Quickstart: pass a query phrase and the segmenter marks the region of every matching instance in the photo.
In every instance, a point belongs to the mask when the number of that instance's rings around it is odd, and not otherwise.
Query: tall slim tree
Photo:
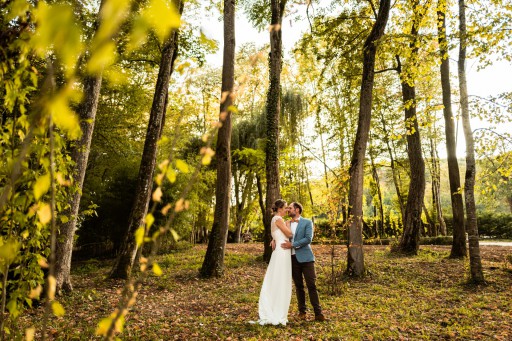
[[[473,133],[471,128],[468,98],[466,74],[465,64],[466,60],[467,36],[465,8],[465,0],[458,0],[459,10],[459,20],[460,38],[458,68],[462,120],[466,144],[466,168],[464,193],[467,221],[467,227],[469,242],[469,251],[471,280],[476,283],[483,283],[484,281],[479,245],[478,229],[476,211],[474,192],[476,171]]]
[[[350,220],[348,232],[347,273],[352,276],[360,277],[364,275],[364,262],[362,230],[363,208],[363,188],[364,166],[367,143],[369,136],[372,109],[375,61],[377,48],[376,42],[383,36],[389,15],[390,7],[390,0],[380,0],[379,10],[376,19],[371,31],[364,44],[363,55],[363,70],[361,86],[359,111],[358,124],[351,162],[350,173],[349,206],[349,212]]]
[[[235,0],[224,0],[224,41],[223,60],[220,114],[220,121],[222,125],[219,130],[216,148],[217,168],[216,195],[216,201],[214,215],[214,220],[205,257],[200,272],[203,277],[217,277],[222,276],[224,267],[224,259],[229,223],[230,200],[231,194],[231,135],[232,127],[230,106],[232,106],[233,100],[234,73],[235,57]]]
[[[168,92],[168,87],[178,49],[178,29],[173,29],[164,41],[162,48],[162,55],[159,67],[159,71],[149,119],[145,142],[138,175],[135,196],[128,222],[128,226],[125,238],[119,252],[110,275],[111,278],[129,278],[137,252],[138,247],[135,238],[135,232],[139,227],[144,225],[144,220],[147,213],[151,193],[153,184],[153,175],[156,162],[157,150],[157,143],[161,133]],[[173,0],[172,3],[181,15],[183,9],[183,0]]]
[[[410,171],[410,180],[404,220],[404,230],[398,248],[400,252],[406,253],[417,254],[422,226],[421,216],[424,202],[425,184],[425,167],[422,152],[420,135],[416,109],[416,94],[414,68],[416,68],[419,48],[418,33],[422,17],[423,19],[424,8],[420,7],[418,0],[414,0],[412,8],[413,16],[413,22],[410,35],[411,39],[409,44],[410,54],[408,62],[407,69],[402,69],[399,57],[397,57],[402,91],[403,103],[405,110],[405,123],[407,132],[406,136],[407,142],[407,149]]]
[[[59,226],[57,238],[55,263],[56,293],[68,292],[72,290],[72,284],[70,274],[73,245],[82,193],[83,185],[85,177],[97,110],[102,81],[102,71],[98,71],[97,73],[84,76],[83,83],[83,92],[84,96],[82,101],[77,108],[77,112],[80,119],[80,127],[82,132],[82,136],[76,143],[71,152],[71,157],[74,163],[73,176],[74,191],[71,196],[71,202],[68,210],[63,214],[70,219]],[[100,16],[104,1],[102,1],[94,26],[95,30],[92,42],[100,25]]]
[[[451,196],[453,219],[453,242],[450,257],[455,258],[461,258],[467,256],[464,220],[464,209],[461,190],[460,175],[456,152],[456,143],[454,121],[451,104],[451,94],[450,75],[448,53],[448,43],[446,33],[446,21],[447,5],[446,0],[439,0],[437,9],[438,23],[438,33],[439,49],[441,60],[441,64],[440,68],[441,76],[442,93],[444,109],[443,110],[444,116],[448,166],[450,190]]]
[[[280,81],[282,66],[282,33],[281,26],[286,0],[271,0],[271,11],[270,46],[271,50],[269,59],[270,71],[269,77],[270,83],[267,97],[266,114],[266,138],[265,151],[266,157],[265,161],[266,167],[266,193],[264,223],[264,253],[263,257],[266,262],[270,261],[272,250],[270,245],[271,237],[271,229],[270,224],[272,216],[272,205],[274,201],[280,198],[279,169],[279,121],[281,106],[281,90]]]

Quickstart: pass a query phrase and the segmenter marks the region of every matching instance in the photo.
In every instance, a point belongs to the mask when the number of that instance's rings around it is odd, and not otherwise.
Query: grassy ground
[[[260,244],[240,245],[228,245],[225,259],[227,268],[225,276],[221,279],[203,280],[197,276],[205,251],[205,246],[197,246],[188,250],[161,256],[158,260],[165,273],[160,277],[151,276],[146,279],[136,304],[128,315],[125,330],[119,337],[126,340],[147,340],[236,339],[257,340],[270,339],[293,340],[313,339],[368,340],[512,340],[512,265],[505,259],[512,254],[512,248],[485,246],[481,248],[485,275],[488,285],[476,287],[467,284],[468,260],[448,260],[449,246],[422,246],[418,257],[398,257],[390,254],[387,246],[365,246],[365,261],[369,274],[364,280],[345,280],[338,276],[335,288],[338,294],[332,296],[331,246],[314,245],[317,261],[317,271],[321,302],[329,321],[322,323],[311,321],[296,320],[296,302],[293,294],[288,326],[259,326],[248,322],[258,319],[257,310],[259,292],[266,265],[256,259],[263,252]],[[93,338],[98,321],[112,312],[124,282],[104,279],[111,263],[102,261],[90,261],[75,265],[73,274],[74,292],[61,300],[66,310],[65,317],[51,319],[49,331],[52,339],[67,340],[88,340]],[[40,332],[43,308],[37,308],[20,318],[18,329],[20,333],[27,327],[34,326]],[[346,246],[334,246],[336,270],[345,268]]]

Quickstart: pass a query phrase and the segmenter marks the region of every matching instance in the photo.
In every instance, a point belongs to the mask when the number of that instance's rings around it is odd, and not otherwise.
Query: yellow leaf
[[[45,203],[41,205],[40,205],[38,211],[37,209],[37,214],[40,222],[44,225],[45,225],[50,222],[51,218],[51,209],[49,204]]]
[[[40,257],[42,258],[38,258],[38,263],[40,267],[45,269],[49,267],[47,260],[41,256]]]
[[[236,106],[232,105],[231,105],[227,108],[228,110],[229,111],[236,114],[238,113],[238,110]]]
[[[167,0],[151,0],[148,6],[143,10],[142,15],[144,19],[153,29],[160,40],[163,41],[168,35],[171,29],[178,28],[180,27],[181,23],[180,15],[172,3]]]
[[[48,275],[48,289],[47,293],[49,301],[50,300],[54,300],[55,296],[56,288],[56,281],[55,277],[50,275],[49,277]]]
[[[163,207],[161,211],[163,215],[167,215],[167,214],[169,210],[172,206],[169,204],[167,204],[167,205]]]
[[[25,18],[27,13],[30,9],[30,7],[29,3],[25,0],[17,0],[12,3],[12,4],[9,12],[6,18],[6,22],[9,22],[17,17],[21,17]]]
[[[81,134],[81,130],[78,119],[76,115],[70,108],[67,101],[67,94],[58,94],[53,100],[48,103],[48,109],[52,116],[53,121],[55,125],[66,132],[68,136],[72,139],[77,139]]]
[[[178,241],[180,238],[177,232],[173,229],[170,230],[173,237],[175,241]]]
[[[37,299],[39,298],[41,293],[43,289],[44,288],[40,285],[39,285],[35,288],[31,289],[30,293],[29,294],[29,298],[32,299]]]
[[[180,212],[184,210],[185,209],[184,200],[185,199],[181,198],[176,202],[175,208],[175,212]]]
[[[98,324],[98,326],[95,332],[96,335],[99,335],[106,336],[112,322],[112,318],[108,317],[109,318],[103,318]]]
[[[163,194],[162,191],[161,187],[157,187],[157,189],[153,192],[152,196],[152,200],[156,202],[160,202]]]
[[[112,65],[115,61],[116,51],[116,47],[113,41],[101,45],[98,49],[94,51],[87,65],[87,71],[92,74],[96,74],[100,72],[105,68],[110,65]]]
[[[50,174],[45,174],[36,179],[36,183],[35,181],[33,192],[34,190],[34,196],[36,200],[38,200],[49,190],[51,183]]]
[[[157,276],[161,276],[163,272],[162,271],[162,270],[158,264],[156,263],[155,262],[152,266],[153,273]]]
[[[144,226],[140,226],[135,233],[135,238],[137,246],[138,246],[142,245],[145,233],[145,229]]]
[[[83,50],[82,38],[82,32],[79,26],[77,25],[72,7],[66,4],[62,4],[48,5],[47,2],[39,1],[36,9],[34,12],[35,26],[35,31],[32,36],[31,43],[32,47],[40,57],[45,58],[50,50],[54,50],[56,55],[60,58],[64,67],[65,74],[69,77],[73,72],[76,63]]]
[[[111,0],[107,1],[104,1],[100,14],[101,18],[101,23],[99,28],[95,37],[95,42],[101,42],[112,37],[116,32],[122,22],[126,17],[129,11],[130,1],[122,0]]]
[[[184,161],[180,159],[177,159],[176,162],[176,167],[183,173],[189,173],[189,169],[188,164]]]
[[[148,231],[150,227],[151,227],[155,220],[154,216],[150,213],[149,212],[146,216],[145,220]]]
[[[174,183],[176,180],[176,175],[175,171],[171,168],[168,168],[166,174],[166,176],[170,183]]]
[[[169,162],[169,160],[167,159],[163,161],[158,165],[158,168],[162,171],[168,166]]]
[[[55,316],[60,317],[64,316],[65,312],[65,310],[62,305],[58,302],[57,301],[53,301],[52,304],[52,310]]]
[[[25,331],[25,339],[26,341],[30,341],[34,340],[35,332],[35,328],[31,327],[32,328],[27,328]]]

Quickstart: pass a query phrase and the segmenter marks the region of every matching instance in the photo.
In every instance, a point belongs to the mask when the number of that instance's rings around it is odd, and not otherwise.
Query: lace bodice
[[[284,221],[282,217],[278,215],[277,215],[273,217],[271,221],[271,232],[273,239],[277,241],[288,240],[288,239],[286,236],[279,228],[276,224],[276,221],[280,219]]]

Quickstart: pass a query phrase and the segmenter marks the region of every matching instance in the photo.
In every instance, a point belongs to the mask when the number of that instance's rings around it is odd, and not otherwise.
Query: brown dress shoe
[[[319,315],[315,315],[315,321],[322,322],[326,321],[326,319],[324,315],[322,314],[317,314]]]
[[[299,312],[298,317],[299,320],[306,320],[307,318],[307,314],[304,312]]]

